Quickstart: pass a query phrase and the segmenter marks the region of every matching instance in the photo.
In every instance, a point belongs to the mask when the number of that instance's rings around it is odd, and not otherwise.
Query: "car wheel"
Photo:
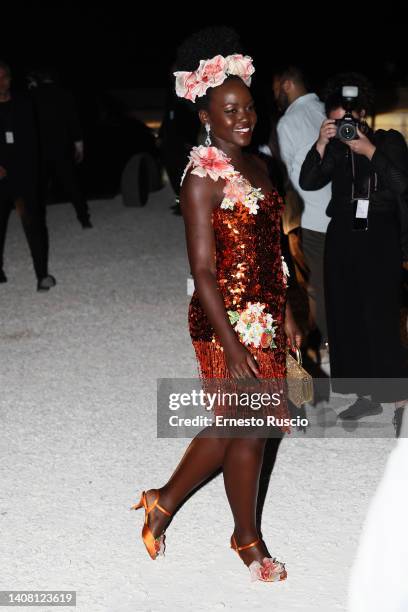
[[[122,173],[121,180],[121,192],[124,205],[130,207],[140,207],[145,205],[148,199],[150,188],[149,155],[143,153],[132,156],[127,163]]]

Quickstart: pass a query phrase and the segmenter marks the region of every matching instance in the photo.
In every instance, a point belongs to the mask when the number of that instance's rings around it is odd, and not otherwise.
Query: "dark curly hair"
[[[368,113],[372,112],[374,107],[374,90],[372,85],[368,79],[363,75],[358,73],[350,72],[335,75],[329,79],[323,91],[323,99],[325,103],[326,114],[335,109],[343,106],[342,87],[349,85],[358,87],[358,95],[353,105],[353,110],[360,111],[364,110]]]
[[[175,71],[195,71],[198,67],[201,60],[210,59],[217,55],[227,56],[236,53],[242,53],[242,47],[239,35],[233,28],[226,26],[214,26],[202,29],[194,33],[183,42],[178,48],[175,66]],[[197,97],[195,103],[185,100],[192,110],[208,109],[212,89],[209,88],[205,96]],[[240,77],[231,75],[225,80],[241,80]]]

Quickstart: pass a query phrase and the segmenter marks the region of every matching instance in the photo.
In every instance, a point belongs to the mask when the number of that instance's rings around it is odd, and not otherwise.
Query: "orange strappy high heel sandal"
[[[155,560],[158,555],[164,555],[165,549],[165,535],[163,532],[159,537],[154,537],[152,532],[148,524],[148,514],[156,507],[162,512],[168,516],[172,514],[158,504],[159,494],[157,496],[150,506],[148,506],[146,492],[143,491],[139,502],[129,508],[136,510],[143,506],[145,509],[145,520],[142,531],[142,539],[151,558]]]
[[[287,574],[284,563],[279,562],[276,558],[272,558],[264,557],[262,564],[258,561],[254,560],[248,567],[252,581],[259,580],[268,582],[281,581],[287,579]],[[234,534],[231,537],[231,548],[237,552],[241,559],[242,559],[240,552],[241,551],[257,545],[262,540],[258,537],[255,541],[243,546],[238,546]]]

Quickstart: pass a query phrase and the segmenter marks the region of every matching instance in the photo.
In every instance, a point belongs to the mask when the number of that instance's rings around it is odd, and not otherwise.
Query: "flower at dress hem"
[[[240,312],[231,310],[227,311],[229,318],[231,324],[239,335],[241,342],[246,345],[251,345],[257,348],[277,348],[274,339],[276,332],[276,327],[275,322],[271,314],[264,312],[265,304],[247,302],[247,307]]]

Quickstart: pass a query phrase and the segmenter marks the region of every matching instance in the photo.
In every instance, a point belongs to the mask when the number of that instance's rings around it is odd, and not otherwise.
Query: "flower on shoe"
[[[280,563],[276,558],[270,558],[264,557],[262,564],[258,561],[253,561],[249,566],[250,573],[252,581],[258,580],[272,582],[281,580],[282,574],[285,575],[285,568],[284,564]]]
[[[156,538],[155,539],[154,545],[155,547],[155,551],[157,555],[164,555],[164,549],[165,551],[164,542],[164,536],[163,534]]]

